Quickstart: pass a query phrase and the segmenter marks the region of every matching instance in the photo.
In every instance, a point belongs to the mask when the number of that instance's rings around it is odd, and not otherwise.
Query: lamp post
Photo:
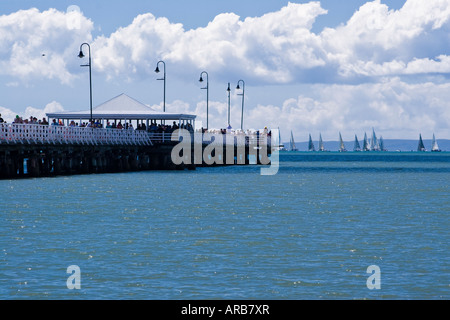
[[[203,82],[204,81],[202,75],[205,74],[206,74],[206,87],[200,89],[206,89],[207,93],[207,101],[206,99],[207,107],[207,121],[206,128],[208,131],[208,121],[209,103],[209,86],[208,73],[206,71],[202,71],[204,72],[201,72],[199,82]]]
[[[228,97],[228,128],[231,128],[230,121],[230,94],[231,90],[230,87],[230,83],[228,83],[228,89],[227,87]]]
[[[80,51],[78,56],[79,58],[83,58],[85,56],[83,53],[82,49],[83,45],[87,45],[88,47],[89,56],[88,57],[88,64],[84,65],[80,65],[83,67],[87,66],[89,67],[89,71],[90,89],[90,120],[92,123],[92,87],[91,68],[91,56],[90,45],[87,43],[82,43],[80,46]]]
[[[243,80],[239,80],[237,84],[237,85],[236,89],[240,89],[239,83],[242,82],[242,93],[237,95],[242,95],[242,103],[241,120],[241,130],[243,130],[243,118],[244,106],[244,102],[245,86],[245,82]]]
[[[163,61],[158,61],[155,71],[157,73],[159,73],[160,72],[159,67],[159,63],[162,63],[164,67],[164,74],[163,78],[157,79],[158,80],[163,80],[164,84],[163,99],[163,112],[167,111],[166,110],[166,101],[165,103],[166,97],[166,69],[165,62]]]

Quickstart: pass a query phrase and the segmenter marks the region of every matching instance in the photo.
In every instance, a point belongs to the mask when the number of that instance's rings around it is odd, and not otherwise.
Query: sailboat
[[[426,151],[421,135],[420,133],[418,148],[417,151],[422,152],[422,151]]]
[[[387,149],[385,149],[384,145],[384,141],[382,137],[381,135],[379,141],[380,151],[387,151]]]
[[[440,150],[437,142],[435,138],[435,136],[433,133],[432,146],[431,151],[434,152],[439,152],[442,150]]]
[[[357,152],[361,151],[361,149],[356,133],[355,135],[355,139],[353,151]]]
[[[365,132],[363,146],[363,151],[371,151],[371,149],[367,138],[367,134]]]
[[[339,133],[340,143],[339,152],[343,152],[347,151],[344,144],[341,134],[342,133]]]
[[[319,151],[326,151],[324,147],[322,137],[320,133],[319,144]]]
[[[371,150],[374,151],[380,151],[380,148],[379,143],[376,136],[374,129],[373,130],[372,135],[371,146]]]
[[[298,149],[296,147],[293,136],[292,130],[291,129],[291,134],[290,147],[290,151],[298,151]]]
[[[315,151],[315,149],[310,133],[309,135],[309,140],[308,151]]]
[[[283,143],[281,141],[281,133],[279,127],[278,128],[278,134],[279,132],[278,143],[279,143],[278,148],[279,151],[286,151],[286,150]]]

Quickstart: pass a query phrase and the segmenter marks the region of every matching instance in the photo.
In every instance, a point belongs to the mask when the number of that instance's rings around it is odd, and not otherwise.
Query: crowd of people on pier
[[[135,129],[131,121],[127,122],[127,121],[122,122],[121,120],[107,121],[105,127],[99,119],[90,121],[77,123],[73,120],[67,125],[70,127],[80,127],[101,128],[114,129],[137,130],[147,131],[148,133],[163,134],[171,133],[178,129],[185,129],[193,133],[194,129],[191,123],[183,124],[178,125],[174,120],[171,126],[162,122],[158,124],[156,120],[152,120],[148,126],[142,121],[141,123],[137,122],[137,126]],[[17,114],[12,123],[15,124],[29,124],[50,125],[45,117],[41,121],[31,115],[29,119],[24,119]],[[235,131],[229,127],[225,129],[209,130],[205,128],[198,129],[197,132],[207,133],[224,134],[231,133],[238,134],[240,133],[245,134],[244,132],[239,130]],[[53,119],[50,124],[53,126],[65,126],[64,122],[60,119]],[[258,130],[254,133],[264,135],[271,136],[271,132],[266,127],[261,131]],[[0,113],[0,123],[6,123]]]
[[[48,125],[46,118],[41,119],[43,120],[39,120],[35,117],[31,116],[30,117],[29,119],[24,119],[18,115],[17,114],[12,123],[15,124],[31,124]],[[0,115],[0,123],[6,123],[2,117],[1,118],[1,113]]]
[[[266,136],[270,137],[272,134],[271,130],[270,130],[266,127],[262,130],[249,130],[245,131],[241,130],[233,130],[229,127],[226,129],[222,129],[224,128],[218,129],[211,129],[209,130],[205,128],[203,128],[197,131],[204,133],[223,134],[230,134],[228,133],[237,134],[254,134],[258,136],[260,135],[262,136]]]
[[[151,122],[147,128],[146,124],[144,122],[138,123],[135,129],[131,121],[122,123],[121,120],[112,122],[108,121],[106,122],[106,126],[103,125],[102,121],[98,120],[83,122],[78,123],[73,120],[67,125],[70,127],[87,127],[96,128],[119,129],[126,129],[124,130],[132,129],[146,131],[150,133],[171,133],[177,129],[185,129],[191,132],[195,131],[193,127],[190,123],[178,125],[174,120],[172,125],[168,125],[164,123],[157,124],[156,120]],[[29,124],[50,125],[45,117],[41,121],[31,115],[29,119],[24,119],[18,115],[13,120],[12,124]],[[65,126],[64,122],[60,119],[53,119],[50,124],[52,126]],[[0,113],[0,123],[6,123],[3,118],[2,118]]]

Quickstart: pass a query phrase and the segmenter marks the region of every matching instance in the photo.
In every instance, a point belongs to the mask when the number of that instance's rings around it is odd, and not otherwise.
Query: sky
[[[209,129],[227,127],[228,94],[226,90],[229,82],[231,87],[231,124],[233,128],[240,128],[242,101],[244,97],[244,129],[280,128],[283,140],[288,140],[292,130],[296,141],[306,141],[310,133],[315,141],[322,135],[324,140],[337,140],[340,132],[345,140],[361,139],[373,129],[385,139],[417,139],[420,133],[427,140],[435,133],[438,139],[450,139],[450,55],[450,0],[353,0],[293,1],[269,0],[196,0],[116,1],[17,0],[0,2],[0,112],[5,120],[10,121],[17,115],[43,117],[46,112],[89,110],[89,69],[79,66],[87,63],[87,57],[81,59],[77,56],[82,43],[89,43],[91,49],[93,100],[94,107],[122,93],[126,94],[162,112],[163,98],[163,82],[156,80],[162,76],[154,72],[158,61],[163,60],[166,66],[166,111],[197,114],[197,124],[206,125],[206,93],[198,79],[203,71],[208,72],[209,92]],[[244,96],[235,88],[239,80],[244,80]],[[82,50],[88,56],[86,45]]]

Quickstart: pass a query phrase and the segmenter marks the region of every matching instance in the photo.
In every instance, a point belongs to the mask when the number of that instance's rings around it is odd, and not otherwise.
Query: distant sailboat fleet
[[[372,128],[372,135],[370,139],[368,137],[366,133],[364,133],[364,139],[362,143],[362,149],[360,143],[356,134],[355,135],[353,149],[354,152],[369,151],[388,151],[385,147],[382,135],[378,138],[375,132],[374,128]],[[292,130],[291,131],[289,149],[286,149],[280,142],[280,146],[279,150],[288,151],[298,151],[298,148],[296,146]],[[341,134],[339,131],[339,143],[338,152],[346,152],[347,150]],[[433,135],[431,150],[433,152],[440,152],[441,150],[438,145],[437,141],[434,134]],[[309,152],[315,152],[316,150],[311,134],[309,134],[308,149]],[[419,136],[419,141],[417,151],[427,151],[424,144],[421,134]],[[324,145],[321,133],[319,136],[319,145],[317,151],[322,152],[327,151],[324,146]]]
[[[387,150],[384,146],[384,142],[382,136],[378,139],[376,135],[374,128],[372,131],[372,138],[370,139],[367,138],[367,134],[365,132],[364,137],[363,146],[362,150],[361,149],[361,148],[357,137],[355,133],[354,151],[383,151],[387,151]]]

